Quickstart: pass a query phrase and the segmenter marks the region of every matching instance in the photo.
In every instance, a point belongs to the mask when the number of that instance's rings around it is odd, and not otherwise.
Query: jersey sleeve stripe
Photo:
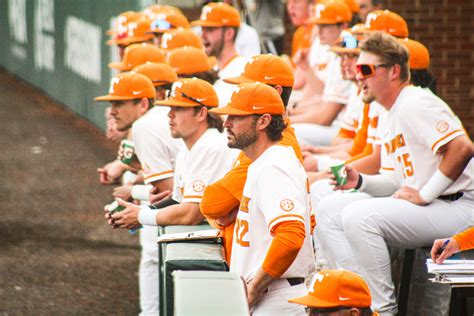
[[[436,151],[442,146],[438,146],[442,141],[455,134],[457,133],[460,135],[455,135],[455,137],[450,138],[452,139],[463,134],[463,131],[459,129],[457,130],[455,130],[445,135],[438,140],[433,144],[431,148],[434,153],[436,153]]]
[[[184,196],[183,199],[190,199],[197,198],[202,199],[202,196],[194,195],[190,196]]]
[[[394,168],[386,167],[381,167],[382,170],[392,171],[396,170]]]
[[[271,221],[270,222],[268,225],[269,229],[270,228],[278,221],[279,222],[288,220],[292,220],[290,219],[293,218],[293,220],[303,221],[303,224],[305,220],[304,217],[298,214],[284,214],[279,216],[278,216]],[[285,220],[280,220],[280,219],[284,219]]]
[[[174,170],[170,170],[162,172],[149,175],[144,177],[144,180],[148,180],[148,179],[157,177],[165,175],[173,174],[174,172]]]

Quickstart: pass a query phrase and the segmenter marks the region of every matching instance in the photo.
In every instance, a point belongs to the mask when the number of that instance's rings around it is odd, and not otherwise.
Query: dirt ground
[[[0,315],[130,314],[138,314],[137,272],[140,253],[137,236],[130,236],[127,231],[113,231],[103,219],[103,205],[111,201],[112,187],[100,186],[96,168],[113,159],[115,148],[105,138],[99,129],[72,114],[37,90],[0,69],[0,190],[0,199],[2,206],[0,225]]]

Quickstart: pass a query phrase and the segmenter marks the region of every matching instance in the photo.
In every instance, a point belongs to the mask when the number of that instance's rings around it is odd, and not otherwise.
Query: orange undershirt
[[[305,237],[305,225],[299,221],[287,221],[276,224],[271,233],[274,237],[268,250],[264,261],[262,264],[262,270],[274,278],[278,278],[291,266],[303,244]]]
[[[459,245],[460,251],[471,250],[469,249],[474,249],[474,227],[472,227],[467,229],[460,233],[459,233],[452,237],[457,241]]]

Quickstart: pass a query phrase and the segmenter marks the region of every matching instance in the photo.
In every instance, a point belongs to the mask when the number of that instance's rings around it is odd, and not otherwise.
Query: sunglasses
[[[389,67],[389,65],[385,64],[374,65],[372,64],[357,64],[356,66],[357,74],[359,75],[360,79],[363,79],[371,77],[375,75],[375,72],[376,68],[383,67]]]
[[[341,43],[343,48],[354,49],[358,48],[359,42],[359,41],[355,36],[351,35],[348,34],[343,37],[342,43]]]
[[[150,26],[151,30],[168,30],[171,28],[171,24],[167,21],[162,19],[157,19],[153,21]]]
[[[195,102],[204,107],[208,107],[206,105],[199,101],[199,100],[188,95],[183,92],[180,92],[183,97],[190,100]]]

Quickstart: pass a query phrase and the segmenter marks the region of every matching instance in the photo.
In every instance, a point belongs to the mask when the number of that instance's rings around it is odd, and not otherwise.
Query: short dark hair
[[[381,61],[389,66],[400,65],[400,79],[405,82],[410,80],[409,62],[409,53],[406,47],[402,44],[396,41],[394,37],[386,33],[377,31],[371,33],[361,45],[361,50],[378,56],[383,60]]]
[[[233,42],[235,43],[238,33],[240,28],[238,27],[233,27],[227,26],[229,27],[224,27],[223,32],[224,32],[228,29],[233,29],[234,31],[234,35],[232,41]]]
[[[282,115],[272,115],[270,124],[268,125],[266,129],[266,133],[269,139],[273,141],[280,141],[282,138],[284,129],[286,129],[287,125],[287,124],[283,118]]]
[[[419,86],[423,88],[429,88],[432,92],[436,94],[436,77],[430,72],[427,70],[423,69],[421,70],[410,70],[411,76],[411,81],[415,86]]]
[[[205,107],[208,109],[207,118],[208,128],[216,128],[221,134],[224,130],[223,123],[221,116],[210,112],[208,111],[212,109],[212,107]],[[195,106],[197,107],[193,107],[194,111],[194,113],[198,113],[204,106]]]
[[[281,98],[285,108],[287,107],[292,91],[292,87],[287,87],[281,86],[282,88],[282,92],[280,95]],[[270,84],[268,85],[274,88],[275,88],[276,85],[270,85]]]
[[[203,72],[194,73],[190,74],[181,74],[177,76],[180,78],[191,78],[195,77],[202,80],[206,81],[212,85],[217,81],[218,77],[218,73],[216,70],[212,69],[211,70]]]

